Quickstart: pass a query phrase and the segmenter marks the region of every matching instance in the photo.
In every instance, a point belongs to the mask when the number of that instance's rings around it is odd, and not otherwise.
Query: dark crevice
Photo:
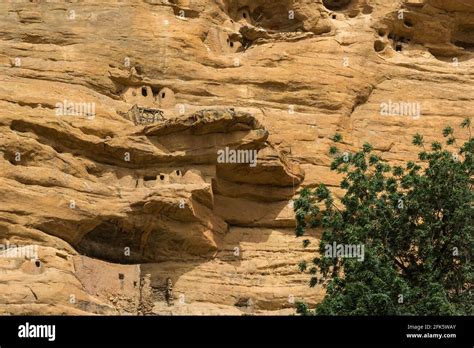
[[[351,6],[352,0],[323,0],[323,5],[328,9],[332,11],[338,11],[343,10],[349,7],[350,4]]]

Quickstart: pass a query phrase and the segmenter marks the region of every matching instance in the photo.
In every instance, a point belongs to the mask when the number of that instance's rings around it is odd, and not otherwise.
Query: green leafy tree
[[[356,153],[341,153],[337,146],[332,146],[328,152],[335,157],[330,168],[343,176],[340,186],[346,192],[341,199],[336,201],[329,189],[323,184],[314,189],[305,188],[300,191],[294,206],[297,221],[296,234],[302,237],[309,229],[322,229],[319,252],[310,265],[305,262],[299,264],[301,271],[310,273],[310,286],[324,286],[327,295],[313,312],[305,303],[297,303],[297,311],[302,314],[335,315],[472,315],[473,310],[471,290],[473,273],[470,255],[473,245],[473,157],[474,143],[470,131],[470,121],[466,120],[460,125],[469,131],[469,139],[463,144],[458,146],[452,127],[445,128],[443,134],[446,139],[446,146],[434,141],[428,150],[420,134],[414,135],[413,144],[420,147],[418,164],[411,161],[402,166],[391,166],[375,153],[370,144],[364,144],[362,150]],[[356,258],[327,256],[327,245],[364,245],[364,259]],[[336,145],[342,142],[342,137],[338,133],[333,139]],[[306,247],[311,243],[306,238],[302,243]]]

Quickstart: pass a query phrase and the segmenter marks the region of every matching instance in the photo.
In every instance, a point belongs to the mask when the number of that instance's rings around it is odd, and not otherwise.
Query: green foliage
[[[310,274],[310,286],[324,286],[327,295],[313,312],[303,303],[297,303],[297,312],[304,315],[316,314],[323,315],[473,315],[473,303],[471,294],[473,273],[470,254],[473,249],[473,162],[474,142],[470,133],[470,120],[464,120],[460,127],[469,129],[469,138],[462,146],[457,146],[453,128],[447,126],[443,131],[447,147],[436,141],[431,144],[430,150],[426,150],[423,137],[416,133],[412,143],[420,147],[418,164],[411,161],[402,166],[392,167],[374,153],[371,144],[364,144],[362,150],[356,153],[348,154],[331,147],[330,154],[335,156],[331,168],[344,177],[339,186],[345,190],[344,196],[336,203],[330,190],[323,184],[312,190],[305,188],[301,190],[294,206],[297,221],[296,234],[301,237],[310,229],[316,228],[322,230],[319,252],[312,264],[300,263],[300,270]],[[326,247],[335,243],[339,245],[364,245],[364,261],[356,258],[326,256]],[[343,137],[336,135],[333,140],[340,143]]]
[[[332,140],[336,143],[337,143],[342,141],[342,136],[340,135],[342,134],[336,133],[333,138]]]
[[[306,315],[310,315],[310,312],[306,304],[301,302],[296,302],[295,304],[297,313],[299,314]]]

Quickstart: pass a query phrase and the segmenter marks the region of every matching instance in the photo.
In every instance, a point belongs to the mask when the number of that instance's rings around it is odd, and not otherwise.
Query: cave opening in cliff
[[[146,87],[142,87],[141,89],[141,93],[143,97],[147,97],[148,96],[148,92]]]
[[[402,52],[402,47],[401,43],[397,43],[396,46],[396,51],[398,52]]]
[[[35,261],[35,266],[39,268],[41,266],[41,262],[38,260]]]
[[[116,219],[111,219],[101,222],[86,233],[82,238],[75,246],[78,252],[83,255],[105,261],[126,264],[141,262],[148,260],[140,251],[139,253],[141,240],[143,233],[143,229],[140,225],[140,221],[137,220],[137,225],[133,224],[129,220],[124,222]],[[123,253],[128,247],[130,251],[130,254]]]
[[[159,94],[160,89],[156,87],[153,87],[152,85],[151,89],[153,97],[156,98]]]
[[[466,50],[473,51],[474,51],[474,42],[466,42],[460,41],[456,41],[453,43],[457,46],[462,48]]]
[[[147,175],[145,176],[144,177],[144,181],[153,181],[157,179],[157,176],[155,175]]]
[[[464,50],[470,51],[474,51],[474,25],[459,25],[456,29],[453,35],[452,40],[451,42],[458,47]]]

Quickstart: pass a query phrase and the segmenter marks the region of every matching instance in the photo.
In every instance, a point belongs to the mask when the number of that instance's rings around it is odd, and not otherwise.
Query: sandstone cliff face
[[[315,305],[324,295],[322,288],[309,289],[306,276],[299,273],[297,263],[311,259],[315,249],[304,249],[295,237],[291,201],[299,187],[325,183],[338,192],[339,177],[330,172],[329,139],[336,131],[344,136],[347,151],[352,151],[368,141],[391,162],[415,158],[410,138],[417,132],[432,140],[446,124],[457,125],[464,117],[472,117],[474,106],[474,0],[152,0],[138,1],[67,3],[27,2],[0,3],[0,255],[0,314],[291,314],[298,298]],[[246,158],[242,164],[228,156],[236,151],[256,159]]]

